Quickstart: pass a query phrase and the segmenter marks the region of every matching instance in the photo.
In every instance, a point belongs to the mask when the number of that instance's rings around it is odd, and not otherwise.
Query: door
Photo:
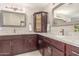
[[[13,54],[18,54],[24,52],[23,48],[24,50],[24,40],[20,39],[13,39],[11,43],[12,43],[12,54],[15,55]]]
[[[11,41],[9,40],[0,40],[0,54],[1,56],[6,55],[11,55]]]

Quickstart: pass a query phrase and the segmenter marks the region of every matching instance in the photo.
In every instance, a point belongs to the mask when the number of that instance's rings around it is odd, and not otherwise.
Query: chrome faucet
[[[64,29],[63,29],[59,32],[63,34],[61,35],[64,35]]]
[[[14,28],[13,32],[16,33],[16,29]]]

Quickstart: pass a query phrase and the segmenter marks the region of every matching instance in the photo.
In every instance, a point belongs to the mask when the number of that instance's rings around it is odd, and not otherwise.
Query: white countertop
[[[64,36],[58,35],[48,34],[50,33],[46,34],[47,33],[40,34],[39,32],[40,35],[45,36],[49,38],[57,40],[62,42],[68,44],[78,47],[79,47],[79,37],[77,36]]]
[[[28,32],[24,33],[4,33],[0,34],[0,36],[4,36],[13,35],[19,35],[30,34],[37,34],[34,32]]]
[[[62,42],[68,44],[78,47],[79,47],[79,37],[77,36],[64,36],[56,35],[49,33],[38,33],[32,32],[29,32],[25,33],[14,33],[8,34],[10,33],[6,34],[8,33],[0,34],[0,36],[11,35],[18,35],[31,34],[37,34],[48,37],[49,38],[57,40]]]

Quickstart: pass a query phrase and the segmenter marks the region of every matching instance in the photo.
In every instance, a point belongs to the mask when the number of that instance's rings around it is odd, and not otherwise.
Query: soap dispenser
[[[29,23],[29,32],[32,32],[32,25],[33,24]]]

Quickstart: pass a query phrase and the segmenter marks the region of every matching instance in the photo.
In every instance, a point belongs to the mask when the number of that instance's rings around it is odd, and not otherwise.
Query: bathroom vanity
[[[72,38],[71,41],[68,39],[67,40],[62,38],[60,38],[57,36],[47,34],[43,34],[39,33],[37,34],[27,34],[13,35],[1,35],[0,38],[0,56],[8,56],[6,55],[10,56],[18,54],[25,53],[33,51],[38,50],[40,51],[41,55],[46,56],[79,56],[79,46],[78,41],[76,42],[77,41],[72,41]]]
[[[4,36],[0,36],[0,55],[3,55],[1,56],[6,55],[14,55],[26,52],[31,52],[29,51],[37,50],[37,38],[36,40],[37,36],[35,35],[29,34],[31,35],[27,34],[29,35],[12,35]]]

